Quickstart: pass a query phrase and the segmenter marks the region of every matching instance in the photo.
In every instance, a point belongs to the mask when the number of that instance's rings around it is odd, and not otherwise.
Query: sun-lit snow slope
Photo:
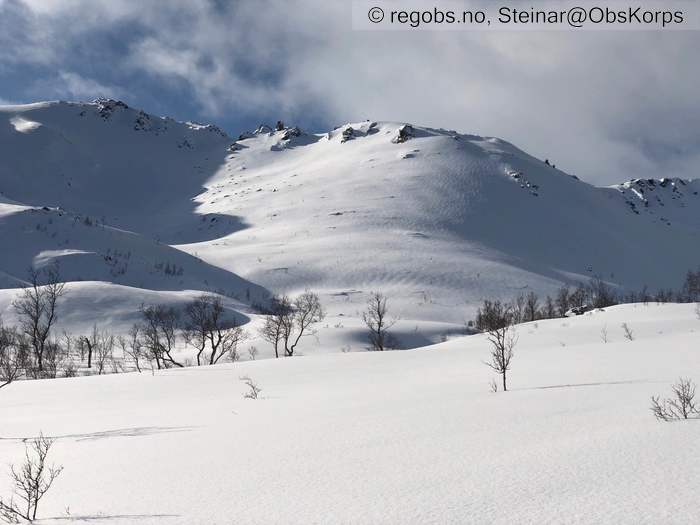
[[[472,315],[473,305],[485,297],[508,297],[530,288],[546,294],[562,284],[597,276],[627,288],[678,287],[686,271],[700,262],[700,182],[675,180],[672,173],[659,173],[659,181],[636,180],[610,188],[594,188],[500,140],[391,123],[361,123],[343,126],[324,135],[306,134],[293,127],[276,132],[264,127],[235,141],[217,128],[157,117],[110,99],[88,104],[57,102],[0,108],[0,204],[6,212],[0,219],[0,245],[25,242],[19,253],[0,260],[0,287],[17,287],[30,263],[60,259],[71,279],[100,280],[154,290],[217,289],[248,295],[249,285],[237,276],[275,293],[319,290],[331,313],[359,317],[369,291],[382,290],[391,297],[393,313],[405,319],[459,323]],[[128,273],[120,274],[124,253],[132,256]],[[50,215],[64,214],[58,225],[46,224]],[[184,268],[184,276],[172,275],[172,263]]]
[[[330,303],[365,297],[357,293],[381,288],[391,295],[405,317],[459,320],[465,315],[461,306],[494,296],[511,296],[529,287],[546,292],[563,282],[575,282],[596,276],[628,288],[678,287],[686,271],[700,262],[700,181],[658,180],[652,204],[629,204],[639,196],[626,187],[595,188],[528,155],[502,140],[420,128],[406,131],[403,143],[399,137],[402,124],[364,122],[341,127],[326,135],[299,135],[292,129],[243,135],[232,148],[232,155],[207,185],[208,190],[197,198],[199,213],[233,214],[250,226],[219,240],[182,247],[216,264],[230,269],[273,290],[327,289]]]
[[[151,373],[16,383],[0,391],[2,463],[20,462],[23,451],[22,439],[42,432],[57,437],[52,459],[66,468],[39,509],[47,523],[65,523],[66,507],[71,508],[68,523],[111,524],[185,524],[189,525],[346,523],[351,524],[541,524],[545,523],[686,524],[698,523],[697,488],[700,478],[700,426],[696,422],[658,423],[649,411],[650,395],[667,394],[673,381],[682,374],[700,382],[699,322],[691,305],[650,305],[622,306],[572,319],[547,321],[519,326],[520,339],[510,376],[511,392],[494,394],[489,391],[490,371],[484,364],[489,348],[482,336],[455,339],[443,344],[409,352],[361,353],[250,362],[222,366]],[[262,389],[262,400],[243,400],[243,375],[249,375]],[[634,331],[634,342],[623,339],[623,321]],[[8,477],[0,474],[0,494],[8,494]],[[599,333],[606,327],[609,343],[603,343]]]

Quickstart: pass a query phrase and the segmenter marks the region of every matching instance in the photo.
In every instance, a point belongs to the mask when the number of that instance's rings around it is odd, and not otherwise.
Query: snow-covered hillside
[[[519,325],[519,340],[510,376],[511,392],[489,392],[488,345],[483,336],[461,338],[410,352],[356,353],[239,363],[220,366],[83,378],[17,382],[0,391],[0,456],[4,463],[19,463],[23,453],[22,439],[42,432],[57,439],[50,459],[66,467],[39,510],[44,523],[213,525],[341,523],[356,524],[532,524],[555,523],[637,524],[698,523],[697,486],[700,482],[698,421],[660,423],[649,410],[650,396],[669,393],[670,384],[681,374],[700,382],[699,323],[692,305],[623,305],[577,317]],[[263,388],[260,400],[243,400],[245,374]],[[4,468],[0,469],[0,496],[9,494]],[[634,341],[625,340],[622,322],[634,332]],[[608,342],[600,338],[605,328]]]
[[[4,153],[0,171],[0,244],[10,248],[0,262],[0,286],[13,289],[24,279],[26,266],[58,259],[66,279],[107,282],[137,288],[163,291],[214,290],[246,302],[261,301],[271,293],[296,293],[308,288],[319,291],[330,314],[357,317],[370,290],[382,290],[390,297],[395,314],[406,320],[461,323],[472,315],[474,304],[486,297],[510,297],[529,288],[547,294],[563,283],[578,282],[596,276],[628,289],[678,287],[686,271],[700,262],[700,182],[674,179],[672,173],[659,173],[659,181],[635,181],[608,188],[595,188],[498,139],[385,122],[364,122],[342,126],[325,134],[308,134],[294,127],[275,130],[265,126],[234,141],[218,128],[158,118],[109,99],[90,104],[48,103],[0,108],[0,147]]]
[[[46,523],[125,524],[364,523],[697,523],[698,428],[694,421],[660,424],[649,411],[650,395],[665,394],[679,375],[700,381],[699,320],[694,304],[633,304],[593,310],[582,316],[521,324],[507,392],[491,393],[492,370],[485,365],[491,346],[484,334],[464,338],[464,322],[482,299],[507,298],[532,290],[542,295],[596,276],[622,289],[680,287],[687,270],[700,264],[700,180],[681,180],[662,172],[657,180],[633,180],[605,188],[594,187],[500,140],[398,123],[365,121],[314,135],[281,123],[232,138],[218,128],[156,117],[111,99],[88,104],[57,102],[0,107],[0,315],[4,324],[18,324],[13,303],[31,268],[57,264],[66,285],[53,335],[69,342],[96,329],[122,335],[139,319],[139,306],[165,303],[182,308],[204,291],[220,293],[225,318],[236,317],[247,333],[237,348],[243,362],[156,371],[144,361],[142,373],[13,382],[0,391],[0,456],[5,464],[22,461],[23,441],[41,433],[56,439],[51,459],[66,467],[39,509]],[[254,360],[273,356],[272,346],[260,339],[261,309],[273,293],[295,294],[308,289],[319,293],[327,315],[307,332],[293,358]],[[362,312],[372,290],[388,296],[391,334],[407,352],[368,352]],[[179,332],[172,352],[182,364],[193,359]],[[244,399],[244,375],[263,389],[261,399]],[[9,494],[9,479],[0,469],[0,499]]]

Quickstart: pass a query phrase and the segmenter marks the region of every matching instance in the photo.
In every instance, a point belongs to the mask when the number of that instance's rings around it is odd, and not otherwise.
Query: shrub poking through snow
[[[60,475],[63,470],[63,466],[48,465],[46,461],[49,452],[54,442],[54,439],[46,438],[42,434],[25,444],[25,459],[23,464],[18,468],[13,465],[10,469],[10,474],[14,487],[14,496],[7,503],[0,498],[0,519],[9,523],[17,523],[21,520],[32,522],[36,519],[39,504],[44,495],[48,492],[56,478]]]
[[[634,339],[634,334],[630,327],[629,327],[627,323],[623,323],[621,326],[624,332],[624,336],[626,340],[633,341]]]
[[[659,420],[664,421],[681,420],[700,417],[700,408],[697,407],[695,399],[696,389],[695,383],[689,379],[681,378],[672,387],[673,396],[663,399],[659,396],[652,396],[651,400],[652,404],[651,409],[655,417]]]
[[[259,395],[262,390],[249,376],[243,376],[239,379],[245,383],[249,390],[242,395],[246,399],[258,399]]]

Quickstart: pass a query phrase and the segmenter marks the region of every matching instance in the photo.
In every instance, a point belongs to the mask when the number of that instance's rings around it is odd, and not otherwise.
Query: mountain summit
[[[353,315],[369,290],[385,290],[404,319],[461,321],[469,307],[486,297],[509,297],[527,288],[548,294],[557,287],[597,277],[627,289],[678,287],[686,271],[700,262],[700,181],[680,180],[665,172],[656,180],[634,180],[610,187],[593,187],[502,140],[395,122],[353,122],[319,135],[280,123],[232,138],[218,128],[157,117],[110,99],[87,104],[56,102],[0,107],[0,144],[4,157],[0,170],[0,243],[17,247],[0,261],[0,286],[13,289],[21,282],[27,266],[58,259],[67,279],[115,283],[143,290],[221,290],[243,301],[310,288],[320,291],[330,309]]]

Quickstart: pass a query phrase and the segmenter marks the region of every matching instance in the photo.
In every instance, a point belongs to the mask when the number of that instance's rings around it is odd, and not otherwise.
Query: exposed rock
[[[355,138],[355,132],[354,130],[350,125],[343,130],[342,134],[341,143],[342,143],[346,142]]]
[[[409,140],[414,137],[414,130],[411,124],[405,124],[399,128],[397,137],[394,138],[392,142],[399,144],[399,143],[403,143]]]

